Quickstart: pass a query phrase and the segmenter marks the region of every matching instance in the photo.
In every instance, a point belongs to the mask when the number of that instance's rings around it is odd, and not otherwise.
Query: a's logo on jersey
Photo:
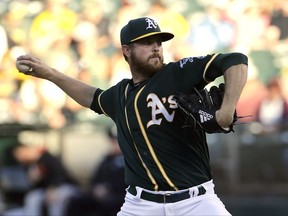
[[[146,29],[155,28],[156,29],[158,25],[155,21],[149,18],[146,18],[145,20],[147,24],[147,25]]]
[[[147,97],[147,102],[148,100],[147,107],[151,107],[151,115],[152,119],[147,123],[147,128],[151,126],[152,125],[160,125],[163,119],[163,116],[168,122],[172,122],[174,118],[175,112],[176,111],[172,111],[170,114],[167,110],[164,105],[166,103],[170,104],[169,105],[169,108],[174,109],[178,108],[176,103],[173,99],[172,100],[173,96],[169,96],[168,98],[164,97],[161,99],[155,94],[154,93],[150,93]]]

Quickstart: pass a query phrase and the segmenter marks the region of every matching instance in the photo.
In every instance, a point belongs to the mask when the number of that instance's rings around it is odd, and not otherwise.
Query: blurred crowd
[[[16,58],[20,55],[29,53],[42,59],[49,65],[70,76],[104,89],[114,84],[122,79],[131,77],[128,66],[122,55],[119,38],[120,30],[130,19],[142,16],[148,16],[153,18],[160,24],[162,31],[169,31],[175,33],[175,38],[164,44],[164,62],[176,61],[183,57],[204,55],[219,52],[241,52],[249,56],[249,78],[237,107],[238,116],[252,116],[240,120],[249,122],[249,133],[260,134],[268,134],[278,131],[287,131],[288,110],[288,74],[288,0],[176,0],[150,0],[144,1],[130,0],[3,0],[0,3],[0,124],[44,125],[52,129],[58,129],[80,121],[93,120],[95,119],[86,113],[91,111],[82,108],[68,97],[56,86],[48,81],[38,79],[19,73],[15,66]],[[75,198],[76,202],[87,205],[87,195],[90,203],[96,205],[91,194],[82,194]],[[120,169],[118,154],[114,162],[110,159],[116,167]],[[75,212],[84,206],[71,205],[76,208],[70,211]],[[286,150],[285,157],[288,165],[288,154]],[[214,83],[221,82],[221,78]]]
[[[10,152],[13,160],[15,160],[15,165],[0,166],[0,215],[5,216],[31,216],[77,216],[81,215],[86,216],[92,215],[103,216],[112,216],[116,215],[122,205],[127,186],[125,182],[124,171],[124,159],[119,147],[117,139],[117,131],[115,125],[106,128],[104,133],[107,138],[108,150],[97,164],[94,164],[86,184],[81,183],[79,179],[72,175],[71,170],[67,169],[67,165],[64,160],[53,153],[48,149],[44,143],[32,144],[26,141],[18,144],[11,147],[7,154]],[[83,174],[83,169],[77,171]]]
[[[255,121],[262,100],[268,95],[270,82],[278,82],[283,100],[288,101],[288,88],[285,84],[288,79],[288,67],[286,63],[288,58],[288,0],[194,0],[151,0],[147,1],[125,0],[111,0],[107,1],[95,0],[2,0],[0,4],[0,106],[0,124],[10,123],[31,124],[43,124],[53,128],[61,128],[68,124],[81,120],[83,109],[65,95],[59,88],[47,81],[33,78],[19,73],[15,67],[15,59],[22,54],[29,53],[42,59],[48,64],[66,74],[102,88],[109,87],[121,79],[130,77],[129,68],[123,58],[120,47],[119,38],[120,29],[132,18],[143,16],[149,16],[157,20],[162,30],[174,32],[175,37],[172,41],[165,44],[165,62],[179,59],[183,57],[204,55],[217,52],[242,52],[249,56],[249,80],[240,100],[238,110],[239,114],[252,115]]]

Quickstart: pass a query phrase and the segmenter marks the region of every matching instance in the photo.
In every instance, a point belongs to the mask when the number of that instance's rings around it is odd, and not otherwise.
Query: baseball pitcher
[[[125,178],[128,186],[124,203],[117,216],[194,215],[231,215],[214,192],[213,178],[209,164],[209,154],[206,139],[206,133],[228,133],[233,131],[233,126],[237,120],[236,106],[247,79],[247,58],[244,54],[238,53],[214,54],[195,57],[186,57],[176,62],[164,63],[162,43],[175,37],[172,33],[162,32],[155,20],[148,17],[142,17],[130,21],[121,29],[120,38],[123,55],[131,70],[132,79],[124,79],[114,86],[105,90],[91,86],[67,76],[48,66],[39,59],[29,55],[18,56],[17,64],[26,66],[27,70],[21,72],[37,77],[49,80],[57,85],[78,103],[85,107],[89,108],[99,114],[103,114],[112,119],[117,126],[118,141],[125,160]],[[219,86],[215,86],[208,91],[203,88],[222,74],[225,82]]]

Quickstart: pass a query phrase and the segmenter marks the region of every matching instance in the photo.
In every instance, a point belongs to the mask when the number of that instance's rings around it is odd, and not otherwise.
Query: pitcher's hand
[[[49,78],[52,74],[54,69],[45,64],[41,59],[34,57],[28,54],[26,55],[22,55],[17,58],[16,63],[16,64],[21,65],[25,65],[30,68],[28,71],[19,71],[19,72],[36,77],[45,79],[49,80]]]

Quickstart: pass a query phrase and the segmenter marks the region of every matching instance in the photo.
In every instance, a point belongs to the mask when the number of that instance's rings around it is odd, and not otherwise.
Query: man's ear
[[[125,45],[123,45],[122,48],[123,55],[127,57],[128,59],[130,57],[131,51],[129,46]]]

